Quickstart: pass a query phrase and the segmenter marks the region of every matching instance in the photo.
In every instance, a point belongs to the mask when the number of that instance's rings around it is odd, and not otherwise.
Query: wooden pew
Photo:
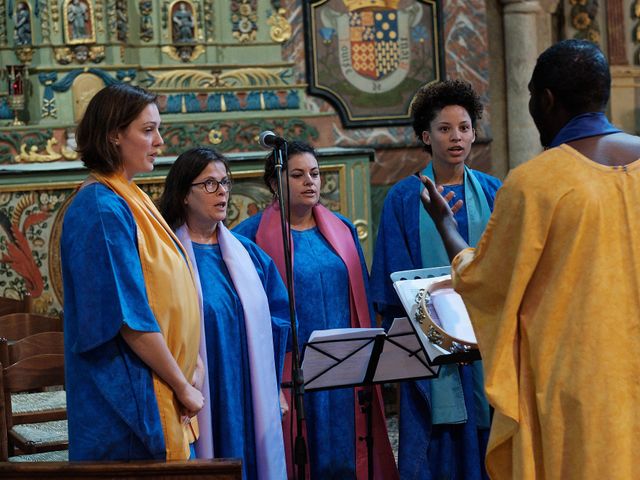
[[[199,479],[228,480],[242,480],[241,460],[235,459],[227,459],[205,460],[197,460],[164,462],[154,461],[118,462],[48,462],[16,463],[6,462],[0,463],[0,478],[9,480],[16,479],[47,479],[51,480],[62,479],[136,479],[144,478],[158,480],[195,480]]]

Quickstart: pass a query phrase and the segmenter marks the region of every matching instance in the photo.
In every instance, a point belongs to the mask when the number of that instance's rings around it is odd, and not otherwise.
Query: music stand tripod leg
[[[361,437],[360,440],[365,440],[367,449],[367,459],[368,479],[373,480],[374,476],[373,467],[373,446],[372,423],[372,403],[373,395],[372,391],[374,387],[370,385],[364,387],[358,391],[358,402],[363,413],[365,413],[366,423],[366,434],[364,438]]]

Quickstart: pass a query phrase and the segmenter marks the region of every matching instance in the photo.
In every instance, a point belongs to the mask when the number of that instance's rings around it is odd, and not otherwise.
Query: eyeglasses
[[[192,187],[202,185],[207,193],[214,193],[218,191],[220,184],[224,187],[227,192],[232,189],[232,181],[229,179],[224,179],[220,181],[215,180],[210,178],[202,182],[195,183],[191,184]]]

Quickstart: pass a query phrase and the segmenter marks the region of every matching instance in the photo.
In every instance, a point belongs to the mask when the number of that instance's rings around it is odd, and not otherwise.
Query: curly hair
[[[423,143],[422,132],[429,130],[431,123],[442,109],[447,106],[456,105],[463,107],[470,116],[473,127],[475,127],[476,120],[482,117],[483,107],[477,94],[473,89],[470,83],[462,80],[447,80],[422,86],[415,95],[411,105],[412,126],[417,137],[423,144],[426,151],[432,153],[431,146]]]

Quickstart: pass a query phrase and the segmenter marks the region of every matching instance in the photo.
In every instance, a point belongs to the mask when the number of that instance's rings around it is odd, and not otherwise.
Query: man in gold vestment
[[[485,367],[485,390],[495,410],[486,461],[491,479],[638,479],[635,450],[640,438],[640,166],[640,139],[614,128],[603,115],[609,96],[611,79],[605,57],[596,46],[586,41],[566,40],[551,47],[539,57],[529,87],[531,94],[529,107],[546,151],[511,172],[496,197],[494,212],[476,249],[469,249],[456,232],[453,215],[434,185],[424,177],[423,204],[437,225],[452,262],[455,289],[463,296],[473,323]]]

